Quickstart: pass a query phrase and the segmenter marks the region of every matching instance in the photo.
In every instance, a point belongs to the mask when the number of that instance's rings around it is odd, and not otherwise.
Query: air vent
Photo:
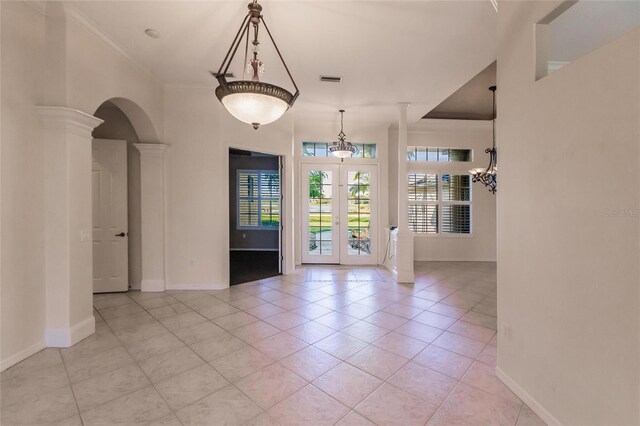
[[[324,82],[339,83],[343,82],[342,81],[342,77],[330,76],[320,76],[320,80]]]
[[[226,78],[235,78],[235,75],[232,73],[225,73],[224,76]],[[215,77],[217,78],[219,74],[217,72],[211,71],[210,70],[210,74]]]

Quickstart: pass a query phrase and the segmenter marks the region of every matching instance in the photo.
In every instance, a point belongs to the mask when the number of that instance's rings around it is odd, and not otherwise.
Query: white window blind
[[[280,179],[278,171],[268,170],[237,170],[237,177],[238,211],[238,218],[237,225],[238,229],[265,228],[277,228],[280,222]]]
[[[465,175],[418,173],[410,173],[408,177],[409,227],[412,232],[422,234],[471,234],[472,230],[471,197],[471,180],[469,175]]]

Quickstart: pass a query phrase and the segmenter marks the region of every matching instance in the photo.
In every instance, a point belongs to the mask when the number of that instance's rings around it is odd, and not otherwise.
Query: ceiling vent
[[[226,78],[235,78],[235,75],[232,73],[228,72],[224,74],[225,79]],[[219,74],[219,73],[213,71],[209,71],[211,75],[217,78]]]
[[[342,77],[330,76],[320,76],[320,81],[325,82],[337,83],[341,83],[342,81]]]

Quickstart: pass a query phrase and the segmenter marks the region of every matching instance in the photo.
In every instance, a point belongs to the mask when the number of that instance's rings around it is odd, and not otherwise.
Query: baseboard
[[[517,396],[541,419],[549,426],[558,425],[562,424],[534,398],[502,370],[498,367],[496,367],[495,372],[496,376]]]
[[[92,313],[92,315],[83,320],[71,327],[51,328],[45,330],[45,341],[47,347],[58,347],[62,348],[71,346],[89,336],[95,332],[95,319]]]
[[[407,284],[415,282],[415,275],[413,269],[409,270],[398,270],[397,268],[393,267],[391,271],[392,275],[392,279],[398,283],[402,284],[403,283]]]
[[[165,291],[165,281],[163,280],[142,280],[141,283],[140,288],[142,292],[161,292]]]
[[[0,371],[3,371],[12,366],[33,355],[46,347],[45,341],[43,340],[32,345],[0,361]]]
[[[414,262],[496,262],[495,258],[488,259],[466,258],[449,258],[427,259],[422,259],[414,258]]]
[[[176,283],[172,284],[168,284],[166,287],[167,290],[220,290],[224,289],[229,288],[229,284],[209,284],[205,283],[195,284],[185,284]]]
[[[237,251],[256,252],[277,252],[281,251],[277,248],[230,248],[230,251]]]

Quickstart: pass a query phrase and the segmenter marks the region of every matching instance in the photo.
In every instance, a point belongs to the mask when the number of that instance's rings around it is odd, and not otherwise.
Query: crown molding
[[[107,46],[115,53],[123,58],[127,61],[137,70],[146,75],[158,84],[162,84],[150,70],[137,61],[110,36],[95,23],[83,14],[77,9],[69,4],[65,4],[65,13],[68,18],[82,29],[93,36]]]

